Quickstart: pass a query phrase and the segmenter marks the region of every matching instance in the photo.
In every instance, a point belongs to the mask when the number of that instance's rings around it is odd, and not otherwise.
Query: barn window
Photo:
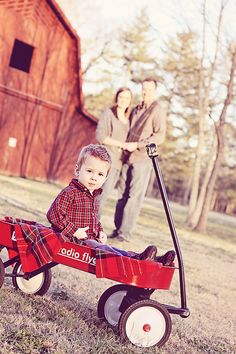
[[[17,39],[15,39],[15,40],[10,60],[9,66],[23,71],[29,73],[34,47],[28,44]]]

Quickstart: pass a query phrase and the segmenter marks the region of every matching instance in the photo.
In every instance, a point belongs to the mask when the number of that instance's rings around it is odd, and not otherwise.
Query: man
[[[132,152],[124,151],[123,159],[123,163],[120,180],[118,186],[118,200],[116,206],[114,221],[116,228],[110,237],[113,238],[117,237],[119,241],[129,241],[132,235],[133,230],[140,212],[142,202],[146,192],[152,167],[151,162],[146,153],[146,144],[153,143],[159,145],[163,143],[165,139],[166,129],[166,112],[162,109],[160,105],[156,100],[156,90],[157,84],[155,79],[149,78],[142,81],[142,103],[135,107],[131,114],[131,125],[127,140],[127,142],[136,142],[136,149]]]

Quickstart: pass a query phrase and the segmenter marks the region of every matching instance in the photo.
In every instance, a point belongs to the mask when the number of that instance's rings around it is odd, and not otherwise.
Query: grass
[[[118,335],[97,317],[96,309],[99,298],[106,289],[115,283],[107,279],[97,279],[93,275],[60,265],[53,269],[53,281],[47,294],[42,297],[24,294],[14,289],[10,278],[6,278],[3,286],[0,291],[0,350],[1,354],[21,353],[82,354],[108,354],[117,353],[121,354],[150,353],[171,354],[175,353],[186,354],[204,353],[219,354],[236,352],[235,327],[236,269],[235,265],[236,245],[236,218],[212,213],[209,220],[208,235],[190,232],[184,224],[186,209],[174,203],[171,207],[184,259],[188,305],[192,315],[186,319],[172,315],[172,332],[169,340],[161,349],[155,348],[145,349],[122,343]],[[1,191],[0,198],[0,217],[7,215],[25,218],[47,224],[45,213],[62,186],[12,177],[0,176]],[[147,199],[144,204],[133,239],[130,243],[121,244],[112,240],[111,244],[129,250],[141,251],[149,244],[156,244],[160,254],[173,246],[160,200]],[[170,291],[155,291],[151,299],[164,303],[180,306],[178,276],[176,272]],[[102,220],[106,232],[110,232],[113,226],[112,221],[115,199],[114,194],[108,202]],[[1,257],[6,259],[6,253],[3,249]]]

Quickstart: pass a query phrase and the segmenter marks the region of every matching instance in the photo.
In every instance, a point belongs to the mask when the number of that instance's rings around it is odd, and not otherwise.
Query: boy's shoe
[[[161,263],[166,266],[171,266],[175,258],[176,253],[175,252],[174,250],[169,250],[171,251],[166,252],[164,255],[155,257],[155,261]]]
[[[151,245],[147,247],[142,253],[138,254],[137,254],[134,256],[132,258],[140,260],[155,260],[157,252],[157,250],[156,246]]]

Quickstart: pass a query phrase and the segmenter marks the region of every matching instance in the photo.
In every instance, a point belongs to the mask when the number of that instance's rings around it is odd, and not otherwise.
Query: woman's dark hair
[[[126,91],[130,92],[131,98],[132,101],[132,91],[127,87],[121,87],[116,93],[114,98],[114,102],[112,107],[111,108],[112,111],[114,115],[118,118],[117,113],[117,103],[119,94],[125,91]],[[126,116],[129,117],[131,109],[131,103],[130,101],[130,105],[126,108],[125,113]]]

